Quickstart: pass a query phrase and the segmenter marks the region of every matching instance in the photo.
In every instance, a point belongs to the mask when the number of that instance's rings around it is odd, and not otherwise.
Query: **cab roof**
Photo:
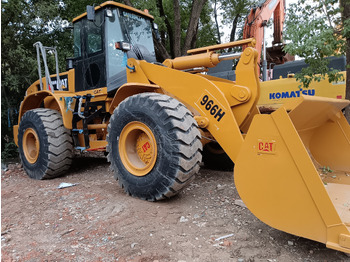
[[[129,6],[119,3],[112,1],[107,1],[98,6],[95,7],[95,11],[96,11],[104,7],[110,6],[114,6],[125,9],[138,14],[144,17],[151,18],[153,21],[154,17],[148,13],[144,12]],[[86,12],[78,16],[73,19],[73,23],[87,16],[87,14]]]

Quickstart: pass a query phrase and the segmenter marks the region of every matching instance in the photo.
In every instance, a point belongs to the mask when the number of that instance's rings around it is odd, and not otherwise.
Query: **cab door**
[[[85,18],[74,23],[74,52],[75,60],[74,64],[75,72],[75,91],[81,91],[88,90],[107,86],[106,85],[106,73],[104,39],[104,11],[96,12],[95,21],[90,21]]]

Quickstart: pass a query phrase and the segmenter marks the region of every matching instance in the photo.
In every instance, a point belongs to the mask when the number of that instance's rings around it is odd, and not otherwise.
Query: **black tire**
[[[234,167],[234,163],[233,162],[217,142],[210,142],[204,146],[202,154],[203,156],[203,161],[206,168],[215,170],[228,171],[232,171]]]
[[[130,195],[146,200],[153,201],[168,198],[176,194],[193,180],[196,173],[198,172],[201,161],[201,155],[202,145],[200,141],[201,136],[196,122],[191,113],[184,105],[175,99],[165,95],[152,93],[145,93],[132,96],[123,101],[115,110],[108,126],[107,145],[108,157],[115,177],[119,182],[120,186]],[[145,173],[140,176],[133,174],[123,162],[122,158],[124,153],[119,148],[123,143],[124,131],[131,137],[131,132],[126,132],[127,127],[135,125],[137,123],[144,124],[151,131],[155,144],[154,163],[151,170],[144,171]]]
[[[69,169],[72,161],[73,151],[72,138],[70,134],[70,131],[65,128],[60,113],[55,110],[42,108],[38,108],[26,112],[20,121],[18,135],[18,141],[20,157],[25,171],[27,172],[28,176],[34,179],[47,179],[54,178],[63,174]]]

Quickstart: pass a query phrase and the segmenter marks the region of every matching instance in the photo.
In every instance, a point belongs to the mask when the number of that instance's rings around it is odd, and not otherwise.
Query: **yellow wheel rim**
[[[30,164],[34,164],[37,160],[39,155],[40,145],[38,136],[35,130],[31,128],[29,128],[25,130],[23,137],[23,151],[26,159]]]
[[[135,122],[131,122],[124,127],[120,135],[119,140],[119,152],[121,159],[124,166],[130,173],[136,176],[144,176],[148,174],[152,169],[156,163],[157,155],[157,146],[155,138],[152,132],[149,127],[142,123],[137,121],[133,121]]]

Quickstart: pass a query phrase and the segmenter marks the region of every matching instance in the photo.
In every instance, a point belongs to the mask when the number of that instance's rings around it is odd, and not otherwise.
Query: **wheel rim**
[[[156,162],[157,156],[157,146],[155,138],[152,132],[149,127],[142,123],[137,121],[133,121],[135,122],[131,122],[124,127],[120,135],[119,140],[119,153],[123,164],[126,169],[132,174],[136,176],[144,176],[148,174],[153,168]]]
[[[25,130],[23,137],[23,151],[26,159],[30,164],[34,164],[37,160],[39,156],[40,145],[38,136],[35,130],[31,128],[29,128]]]

